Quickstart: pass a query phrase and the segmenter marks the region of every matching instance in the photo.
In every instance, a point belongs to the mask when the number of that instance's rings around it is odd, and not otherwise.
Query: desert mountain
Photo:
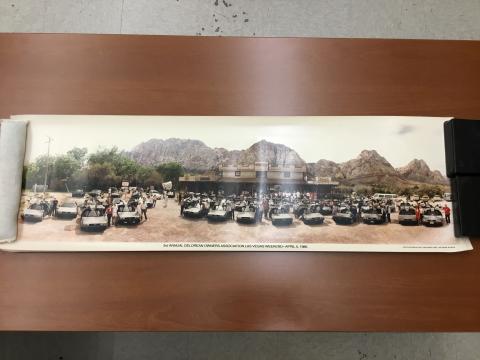
[[[354,179],[367,176],[384,175],[389,175],[393,176],[397,175],[396,171],[392,165],[383,157],[374,150],[363,150],[356,158],[341,164],[341,171],[345,179]]]
[[[229,150],[222,148],[211,148],[201,141],[188,139],[171,138],[166,140],[152,139],[138,145],[128,154],[131,158],[143,164],[154,165],[169,162],[180,162],[188,172],[200,173],[217,169],[222,164],[250,164],[261,161],[276,165],[287,165],[306,166],[309,177],[328,177],[346,183],[352,182],[365,184],[384,183],[407,184],[413,182],[436,184],[446,184],[446,178],[438,171],[432,171],[423,160],[414,159],[406,166],[396,169],[383,157],[376,150],[363,150],[356,158],[340,163],[322,159],[315,163],[306,164],[296,151],[282,144],[277,144],[262,140],[243,150]]]
[[[421,182],[426,182],[438,184],[446,184],[447,180],[438,170],[432,171],[424,160],[414,159],[405,166],[396,169],[399,174],[404,178],[408,180],[416,181]]]
[[[285,145],[272,143],[264,140],[261,140],[238,154],[237,163],[245,164],[249,164],[260,161],[263,162],[267,162],[275,166],[294,165],[301,166],[305,165],[304,160],[293,150]]]
[[[315,163],[309,163],[307,166],[308,171],[310,176],[325,177],[331,177],[332,179],[336,179],[345,178],[341,170],[341,165],[329,160],[322,159]]]
[[[149,165],[154,165],[169,162],[180,162],[186,169],[190,170],[205,171],[214,168],[218,163],[219,152],[205,145],[202,141],[186,139],[171,138],[166,140],[156,139],[151,139],[136,146],[129,154],[131,158],[142,164]]]
[[[197,171],[201,172],[215,169],[221,164],[249,164],[260,161],[265,161],[271,164],[284,165],[290,164],[303,165],[304,161],[300,157],[295,151],[284,145],[280,144],[276,144],[262,140],[254,144],[245,150],[234,150],[230,151],[223,148],[210,148],[201,141],[197,140],[185,139],[171,138],[166,140],[154,139],[142,143],[136,146],[129,154],[131,158],[143,164],[152,165],[168,162],[179,162],[189,171]]]
[[[393,166],[375,150],[363,150],[357,157],[346,162],[338,164],[332,161],[326,160],[320,160],[316,163],[310,164],[309,168],[312,170],[314,175],[320,177],[331,177],[338,180],[354,180],[366,177],[383,176],[399,176],[399,175]]]

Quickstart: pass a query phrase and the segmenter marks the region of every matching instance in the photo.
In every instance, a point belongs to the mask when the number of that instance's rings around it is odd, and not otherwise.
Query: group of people
[[[180,216],[184,215],[184,210],[191,207],[200,207],[202,213],[206,215],[210,209],[215,210],[219,208],[227,212],[229,218],[235,221],[235,212],[255,212],[256,216],[258,220],[271,220],[273,214],[283,212],[288,213],[291,207],[280,199],[265,195],[259,199],[248,196],[231,196],[225,197],[214,194],[191,194],[193,193],[185,194],[179,193],[178,197],[180,208]]]
[[[440,208],[440,206],[438,209],[443,211],[445,218],[446,225],[451,223],[451,218],[450,220],[451,214],[451,210],[447,203],[444,206]],[[417,222],[420,223],[422,220],[424,214],[424,210],[419,206],[421,205],[417,205],[415,208],[415,213]]]
[[[98,204],[102,205],[104,209],[104,213],[107,218],[107,226],[116,225],[118,220],[118,215],[119,211],[124,211],[125,207],[129,210],[137,212],[140,217],[140,221],[144,221],[148,220],[147,214],[148,208],[148,202],[150,202],[152,207],[156,207],[156,198],[148,194],[130,191],[127,193],[123,193],[120,198],[123,202],[115,202],[113,198],[108,194],[106,198],[94,198],[90,200],[94,203],[89,205],[89,200],[85,198],[84,205],[84,209]]]
[[[200,206],[206,214],[210,208],[214,209],[219,206],[228,212],[232,219],[234,219],[236,210],[241,211],[247,206],[254,208],[260,215],[260,219],[271,220],[273,213],[288,212],[293,204],[304,202],[308,205],[312,203],[308,196],[295,194],[287,196],[280,194],[264,194],[258,197],[241,196],[233,196],[225,197],[214,194],[185,194],[179,193],[178,199],[180,207],[180,215],[182,215],[186,207],[193,206]],[[346,207],[351,214],[354,222],[362,222],[362,213],[367,207],[375,211],[382,216],[384,222],[391,223],[392,219],[391,213],[396,211],[398,205],[392,200],[386,200],[358,199],[355,201],[346,199],[342,201],[328,200],[320,200],[314,203],[321,209],[325,207],[331,208],[328,214],[335,216],[340,209]],[[446,224],[450,223],[451,210],[446,202],[442,207],[437,207],[443,212]],[[418,223],[421,223],[424,210],[419,204],[415,204],[415,211]],[[296,217],[301,217],[303,214],[294,212]],[[300,212],[306,211],[309,206],[305,206]]]
[[[380,214],[384,222],[391,223],[391,215],[392,209],[390,204],[386,204],[378,203],[363,204],[363,202],[359,202],[358,205],[350,205],[350,209],[352,216],[354,222],[362,222],[362,214],[364,210],[365,205],[369,208],[374,209],[372,210]],[[333,205],[332,210],[332,215],[336,215],[340,206]]]
[[[54,197],[53,198],[49,200],[43,199],[39,200],[38,198],[35,198],[28,200],[29,204],[37,204],[43,211],[45,216],[57,216],[58,204],[59,204],[58,200]]]
[[[123,207],[128,207],[131,209],[136,211],[140,216],[140,221],[144,221],[148,220],[147,213],[148,207],[146,202],[144,199],[140,199],[136,203],[132,203],[119,205],[117,204],[108,204],[105,209],[105,214],[107,218],[107,225],[109,228],[112,224],[115,225],[117,224],[118,216],[118,212],[122,210]]]

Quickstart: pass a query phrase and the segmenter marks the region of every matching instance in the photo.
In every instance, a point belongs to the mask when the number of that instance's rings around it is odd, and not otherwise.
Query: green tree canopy
[[[67,150],[67,155],[72,158],[79,162],[83,166],[86,160],[86,156],[88,151],[87,148],[82,148],[74,147],[74,148],[68,151]]]
[[[88,166],[97,165],[108,164],[112,166],[114,171],[115,175],[130,181],[134,180],[140,165],[133,160],[127,157],[126,155],[119,152],[117,148],[113,147],[114,148],[100,150],[95,153],[91,154],[88,159]]]
[[[156,167],[157,172],[160,174],[165,182],[170,181],[172,182],[175,188],[178,188],[179,180],[178,182],[179,178],[180,177],[184,175],[184,170],[181,164],[176,162],[171,162],[167,163],[161,164]]]

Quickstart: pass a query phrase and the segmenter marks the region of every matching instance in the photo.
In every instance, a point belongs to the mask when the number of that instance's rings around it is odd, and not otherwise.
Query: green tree
[[[139,169],[140,165],[133,160],[129,158],[124,154],[120,153],[116,147],[100,150],[89,156],[87,165],[89,169],[93,166],[96,166],[96,172],[98,172],[98,166],[108,167],[112,171],[110,179],[120,179],[108,185],[109,186],[116,185],[123,180],[127,180],[131,182],[136,179],[136,176]]]
[[[154,167],[150,166],[142,165],[138,167],[137,175],[137,179],[138,185],[142,186],[145,188],[153,186],[158,188],[161,184],[163,182],[163,178]]]
[[[413,195],[417,189],[414,188],[409,186],[406,186],[399,191],[399,195],[404,196],[405,196],[409,197]]]
[[[67,156],[68,156],[74,159],[80,163],[83,166],[86,160],[86,156],[88,151],[87,148],[82,148],[74,147],[74,148],[70,150],[67,152]]]
[[[89,189],[96,188],[106,189],[108,187],[118,183],[121,181],[121,178],[116,175],[113,165],[106,163],[100,164],[92,164],[88,166],[87,173],[87,183]]]
[[[161,164],[156,167],[157,172],[160,174],[165,182],[171,181],[174,187],[174,188],[178,189],[179,181],[178,182],[179,178],[180,177],[184,175],[184,170],[181,164],[176,162],[171,162],[167,163]]]
[[[444,192],[444,188],[442,186],[436,185],[424,185],[420,187],[419,192],[421,193],[420,196],[425,195],[429,196],[431,198],[436,195],[440,195]]]
[[[59,155],[53,159],[52,173],[52,177],[53,177],[59,180],[65,179],[69,179],[73,174],[81,168],[81,162],[72,156],[70,155]]]
[[[24,176],[25,178],[25,184],[27,188],[31,188],[35,184],[43,185],[47,166],[47,156],[46,155],[36,158],[34,161],[27,165]],[[49,166],[49,171],[53,170],[52,169],[52,164],[54,160],[51,156],[48,162]],[[51,171],[48,180],[48,185],[49,185],[51,177]]]
[[[360,185],[356,185],[353,187],[353,191],[354,191],[359,195],[364,196],[369,194],[373,191],[371,191],[371,187],[367,185],[363,185],[359,184]]]

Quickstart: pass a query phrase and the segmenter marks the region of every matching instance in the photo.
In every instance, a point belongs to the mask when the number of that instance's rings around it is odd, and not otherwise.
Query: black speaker
[[[480,120],[453,119],[444,123],[446,166],[447,175],[450,180],[452,191],[452,202],[454,227],[456,236],[480,236]]]

